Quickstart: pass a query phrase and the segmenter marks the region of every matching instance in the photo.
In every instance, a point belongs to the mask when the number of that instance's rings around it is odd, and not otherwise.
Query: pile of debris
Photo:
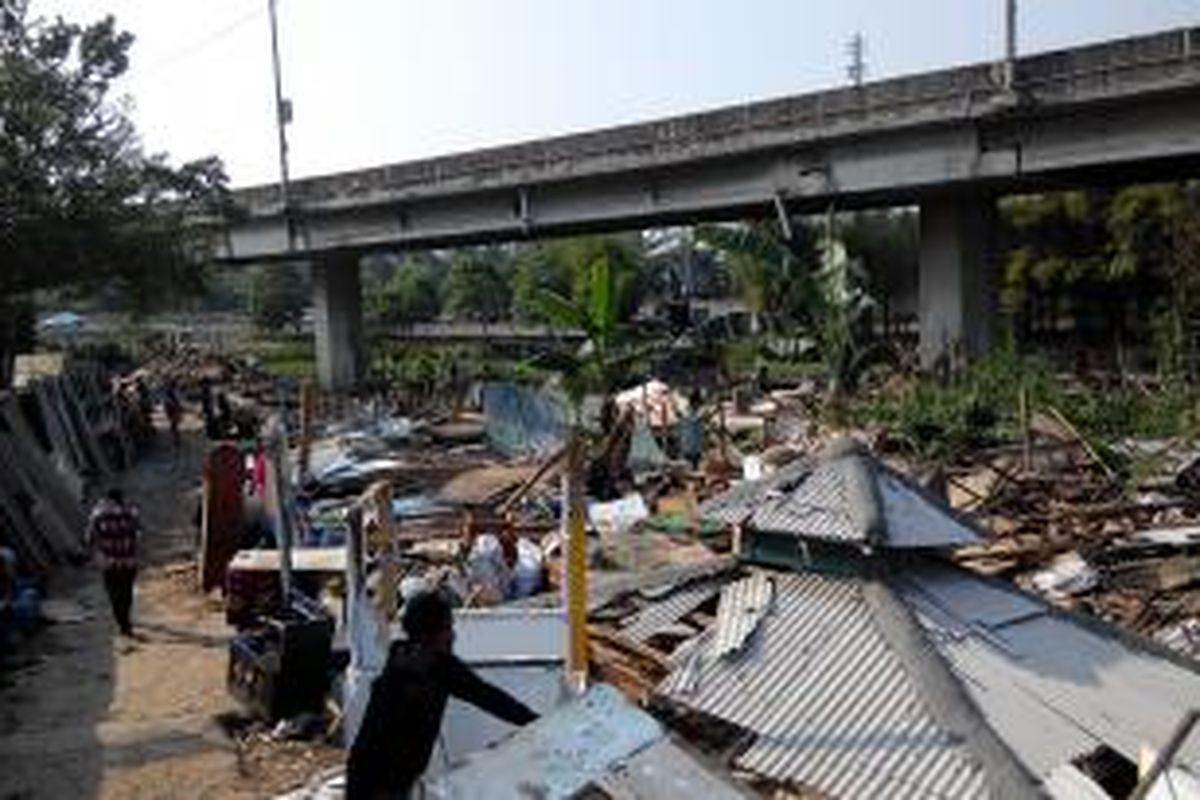
[[[1130,482],[1121,479],[1110,458],[1085,442],[1061,417],[1033,415],[1031,440],[1024,444],[975,454],[969,463],[946,474],[946,491],[952,506],[971,515],[993,534],[990,541],[958,551],[957,561],[981,574],[1007,577],[1062,607],[1090,613],[1199,657],[1200,643],[1190,633],[1200,627],[1200,505],[1196,477],[1200,472],[1200,449],[1183,442],[1123,442],[1116,450],[1119,457],[1145,475]]]
[[[668,752],[681,785],[827,796],[1123,796],[1145,778],[1140,750],[1169,742],[1178,716],[1200,692],[1200,675],[1189,660],[1096,620],[1085,622],[1071,608],[1151,632],[1192,615],[1167,605],[1192,596],[1186,563],[1199,537],[1181,526],[1192,515],[1186,478],[1127,494],[1110,462],[1059,417],[1035,415],[1027,443],[978,454],[932,489],[853,444],[840,443],[818,455],[801,404],[783,395],[740,409],[731,403],[693,410],[663,386],[647,384],[602,410],[588,478],[589,652],[593,674],[657,717],[653,733],[640,716],[612,710],[647,740],[572,766],[571,789],[606,797],[625,779],[654,780],[623,772],[618,762],[640,763],[642,749]],[[322,427],[311,399],[301,399],[288,451],[279,436],[265,435],[247,451],[226,444],[214,449],[206,479],[204,544],[227,584],[230,619],[241,627],[232,675],[249,697],[256,686],[297,687],[296,681],[261,680],[263,670],[303,669],[329,649],[342,691],[333,722],[351,740],[407,596],[437,586],[456,599],[459,656],[546,716],[545,727],[501,742],[509,731],[451,704],[429,788],[450,797],[501,786],[487,765],[499,759],[515,781],[541,770],[539,741],[609,696],[559,706],[567,631],[559,597],[565,420],[542,392],[506,385],[481,388],[479,410],[403,415],[376,403],[342,408]],[[326,683],[302,682],[312,701],[259,704],[267,716],[324,712]],[[680,448],[671,433],[689,419],[701,420],[700,453]],[[1168,754],[1173,773],[1200,768],[1200,749],[1192,743]],[[1121,597],[1133,597],[1157,617],[1119,614]],[[289,583],[308,599],[281,608]],[[458,767],[463,757],[493,744],[500,748]],[[255,593],[275,599],[275,607],[250,602]],[[997,576],[1048,596],[1051,604]],[[680,741],[703,755],[674,752]],[[237,530],[237,547],[219,543]]]
[[[1086,623],[1002,582],[956,567],[947,557],[956,548],[981,546],[984,536],[919,486],[853,446],[844,445],[711,500],[702,510],[741,528],[742,561],[718,571],[647,576],[634,587],[603,599],[591,616],[597,635],[593,655],[597,675],[619,686],[756,789],[842,797],[911,796],[1126,796],[1139,781],[1141,749],[1169,742],[1176,723],[1200,690],[1200,675],[1193,666],[1099,622]],[[1200,767],[1200,743],[1191,740],[1169,755],[1175,777],[1184,781]]]

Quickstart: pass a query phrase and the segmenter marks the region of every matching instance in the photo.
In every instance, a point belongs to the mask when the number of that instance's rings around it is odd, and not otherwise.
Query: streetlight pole
[[[288,150],[286,127],[292,118],[291,101],[284,99],[282,91],[280,59],[279,55],[276,4],[276,0],[268,0],[276,115],[281,181],[281,195],[284,219],[287,230],[289,250],[294,248],[294,228],[291,216],[290,184],[289,175]]]
[[[1017,51],[1017,0],[1005,0],[1005,65],[1004,72],[1005,88],[1011,91],[1014,87],[1015,77],[1015,66]]]

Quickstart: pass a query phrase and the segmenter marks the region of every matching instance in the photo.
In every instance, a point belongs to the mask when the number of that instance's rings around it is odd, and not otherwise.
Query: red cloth
[[[141,530],[140,520],[135,509],[114,502],[107,497],[98,502],[91,513],[88,529],[88,541],[100,558],[104,568],[119,567],[131,568],[137,566],[137,550],[138,540]]]
[[[255,451],[253,457],[252,486],[252,490],[253,494],[259,497],[265,496],[266,483],[267,479],[267,463],[265,455],[261,448]]]

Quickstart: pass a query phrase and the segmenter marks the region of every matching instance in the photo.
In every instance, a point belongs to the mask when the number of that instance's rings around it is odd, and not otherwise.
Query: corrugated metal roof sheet
[[[745,727],[759,735],[749,749],[738,757],[737,766],[767,777],[815,788],[834,797],[972,797],[985,795],[983,770],[965,746],[942,731],[923,707],[921,699],[903,664],[880,634],[854,580],[811,574],[775,574],[776,594],[772,608],[742,652],[728,658],[710,658],[698,644],[659,689],[687,706]]]
[[[739,652],[771,609],[774,592],[773,579],[763,572],[755,572],[748,577],[725,586],[722,590],[712,637],[707,650],[708,658],[717,659]]]
[[[865,541],[865,532],[857,528],[855,515],[851,512],[845,482],[844,463],[840,460],[822,462],[797,485],[781,497],[767,497],[760,503],[749,521],[755,530],[772,533],[781,533],[835,541],[858,542]]]
[[[841,444],[815,462],[798,463],[763,481],[740,485],[700,506],[704,517],[727,523],[748,523],[755,531],[869,546],[879,545],[896,548],[946,547],[980,541],[977,532],[958,515],[856,446]]]
[[[960,520],[957,514],[938,501],[932,499],[884,466],[876,464],[874,471],[887,529],[886,545],[896,548],[942,547],[978,543],[982,538],[972,527]]]
[[[635,641],[644,642],[656,634],[672,627],[682,618],[721,592],[721,583],[712,579],[685,585],[660,600],[652,601],[624,621],[620,629],[622,635]]]
[[[907,570],[900,589],[940,654],[947,660],[989,723],[1030,770],[1044,779],[1059,765],[1104,743],[1136,763],[1140,745],[1162,746],[1186,708],[1193,707],[1200,696],[1200,674],[1123,642],[1115,634],[1106,636],[1103,623],[1083,624],[1054,612],[1040,601],[1017,590],[972,576],[951,565],[929,564]],[[1182,749],[1180,758],[1193,769],[1200,768],[1200,740],[1193,736]]]
[[[426,796],[438,800],[509,800],[525,796],[554,800],[574,797],[589,786],[598,783],[615,787],[654,787],[654,796],[675,800],[695,800],[699,797],[735,798],[740,795],[723,779],[671,745],[661,724],[631,704],[614,688],[602,684],[591,687],[587,693],[524,728],[494,748],[473,754],[465,763],[439,776],[425,779]]]
[[[793,483],[813,469],[813,462],[809,459],[798,459],[782,467],[774,474],[757,481],[747,481],[737,484],[726,491],[708,499],[699,506],[699,513],[704,518],[731,525],[745,523],[767,496],[781,486]]]

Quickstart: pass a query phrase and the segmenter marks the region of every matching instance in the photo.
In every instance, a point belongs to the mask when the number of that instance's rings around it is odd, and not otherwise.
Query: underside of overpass
[[[232,263],[309,259],[316,265],[318,364],[323,385],[338,389],[355,383],[362,360],[357,264],[360,255],[379,250],[421,249],[705,221],[913,204],[922,209],[919,287],[920,351],[926,366],[955,351],[976,352],[989,347],[996,303],[995,260],[990,245],[995,199],[1005,193],[1171,179],[1200,174],[1200,29],[1182,29],[1024,58],[1017,63],[1015,84],[1004,85],[1001,64],[983,64],[600,131],[300,181],[292,185],[292,207],[282,208],[278,186],[254,187],[236,193],[246,215],[222,228],[222,260]]]

